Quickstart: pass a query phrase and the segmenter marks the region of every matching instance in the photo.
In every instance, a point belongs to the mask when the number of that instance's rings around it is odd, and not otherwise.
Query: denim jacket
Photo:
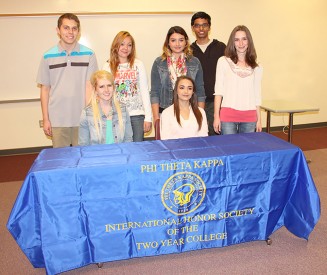
[[[150,94],[151,104],[158,103],[160,107],[165,109],[170,106],[173,102],[173,89],[172,84],[169,77],[169,72],[167,63],[167,59],[163,60],[159,56],[154,62],[152,67],[151,74],[151,90]],[[205,102],[205,94],[203,78],[203,72],[200,61],[196,57],[192,56],[191,58],[186,60],[187,76],[191,77],[195,82],[196,88],[196,92],[199,102]]]
[[[82,111],[80,120],[79,133],[79,145],[87,145],[104,144],[106,140],[106,116],[102,112],[99,105],[99,109],[101,113],[102,123],[102,133],[101,142],[99,142],[96,129],[94,124],[93,113],[93,109],[90,105],[85,107]],[[112,120],[112,127],[113,135],[115,143],[130,142],[132,141],[132,129],[131,125],[130,118],[125,105],[121,104],[120,103],[123,121],[123,135],[121,135],[120,131],[117,111],[113,102],[112,107],[113,111]]]

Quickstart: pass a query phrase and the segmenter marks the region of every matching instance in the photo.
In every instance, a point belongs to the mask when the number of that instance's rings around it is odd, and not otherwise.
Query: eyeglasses
[[[209,27],[209,24],[207,23],[203,23],[205,24],[194,24],[194,28],[198,29],[202,27],[203,28],[205,29]]]

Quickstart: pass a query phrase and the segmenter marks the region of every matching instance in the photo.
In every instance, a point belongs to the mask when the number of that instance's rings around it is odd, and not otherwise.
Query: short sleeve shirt
[[[50,88],[48,111],[52,127],[78,127],[81,111],[85,105],[86,81],[90,79],[91,74],[98,69],[96,57],[92,50],[78,43],[69,55],[58,43],[56,46],[45,52],[41,60],[37,76],[37,83],[42,85],[49,86]]]

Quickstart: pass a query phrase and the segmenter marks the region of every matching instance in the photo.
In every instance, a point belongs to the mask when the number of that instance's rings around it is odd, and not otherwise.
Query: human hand
[[[144,121],[144,131],[145,133],[149,132],[152,128],[152,122],[150,122]]]
[[[219,134],[220,134],[221,130],[221,123],[220,118],[214,118],[213,127],[215,132]]]
[[[256,132],[262,132],[262,126],[260,121],[257,121],[256,126]]]
[[[45,135],[50,136],[52,136],[52,131],[51,122],[48,120],[43,120],[43,128]]]

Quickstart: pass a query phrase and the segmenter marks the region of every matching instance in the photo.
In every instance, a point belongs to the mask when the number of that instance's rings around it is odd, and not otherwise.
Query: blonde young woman
[[[93,88],[89,104],[83,109],[80,120],[79,135],[79,145],[109,144],[114,143],[128,142],[132,141],[132,132],[129,114],[125,105],[120,103],[116,98],[115,93],[114,79],[112,74],[104,70],[100,70],[93,73],[90,80]]]
[[[145,132],[149,132],[152,127],[152,115],[149,92],[147,75],[145,67],[141,61],[136,58],[135,40],[130,33],[126,31],[120,31],[113,40],[110,52],[110,59],[104,64],[103,69],[112,73],[115,78],[115,83],[118,99],[126,105],[131,118],[131,122],[133,133],[133,141],[138,142],[143,140]]]

